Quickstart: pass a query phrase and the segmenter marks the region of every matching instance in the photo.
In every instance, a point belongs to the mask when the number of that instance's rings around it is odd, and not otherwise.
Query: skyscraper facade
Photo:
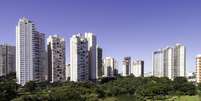
[[[16,69],[17,83],[20,84],[24,85],[27,82],[31,80],[34,80],[33,75],[33,56],[32,37],[35,31],[35,25],[29,20],[25,18],[21,18],[23,19],[19,19],[19,21],[16,27]]]
[[[33,58],[33,64],[34,68],[33,66],[34,69],[33,70],[34,80],[41,81],[46,80],[46,76],[47,74],[46,69],[47,71],[46,57],[45,42],[45,34],[35,31],[32,37],[33,40],[32,41],[33,49],[32,47],[33,51],[32,50]]]
[[[174,72],[175,70],[174,75],[176,77],[180,76],[185,77],[186,75],[186,50],[185,46],[184,46],[180,44],[176,44],[175,48],[174,49],[174,68],[175,68]]]
[[[131,72],[131,57],[125,57],[123,61],[123,76],[129,76]]]
[[[170,47],[168,47],[163,50],[164,56],[164,76],[170,78],[168,79],[173,79],[174,77],[174,49]]]
[[[15,53],[16,49],[15,51],[15,46],[12,46],[5,44],[1,45],[0,46],[0,76],[5,76],[10,73],[15,72],[15,55],[16,57]]]
[[[35,24],[31,21],[24,17],[20,19],[19,19],[18,23],[16,27],[16,71],[17,83],[23,85],[27,82],[31,80],[35,80],[39,81],[43,79],[43,71],[44,67],[43,67],[45,62],[44,57],[45,47],[44,37],[45,39],[44,34],[41,33],[37,31],[36,30]]]
[[[201,55],[197,55],[196,58],[196,82],[199,83],[201,82]]]
[[[153,54],[153,75],[157,77],[168,77],[170,79],[174,79],[176,77],[185,77],[186,75],[186,50],[184,46],[180,44],[176,44],[175,48],[169,47],[162,49],[158,50],[160,51],[155,51]]]
[[[63,37],[56,35],[52,35],[54,36],[49,36],[47,40],[48,48],[48,80],[51,82],[56,82],[60,81],[61,82],[66,80],[66,75],[65,71],[66,73],[65,57],[65,41]]]
[[[114,65],[113,76],[116,77],[119,75],[118,66],[118,61],[116,59],[112,59],[114,60]]]
[[[70,80],[71,72],[70,74],[71,70],[70,64],[67,64],[66,67],[66,80],[69,81]]]
[[[115,62],[114,58],[110,57],[106,57],[106,59],[105,57],[103,63],[104,61],[104,70],[103,77],[114,77],[115,75],[115,71],[116,67],[115,66]]]
[[[164,75],[164,56],[163,51],[161,48],[160,50],[153,52],[153,58],[152,56],[153,60],[153,76],[159,77],[163,77]]]
[[[132,74],[136,77],[143,77],[144,75],[144,61],[142,60],[134,60],[131,67],[131,74]]]
[[[103,74],[103,61],[102,56],[103,52],[102,48],[101,48],[97,46],[97,63],[96,61],[97,65],[96,65],[98,69],[98,78],[101,78]]]
[[[80,34],[76,34],[78,35],[73,35],[70,39],[70,59],[71,73],[70,80],[73,81],[88,81],[89,79],[89,58],[88,45],[88,41],[85,37]]]
[[[89,79],[92,80],[96,80],[98,78],[98,74],[97,61],[97,51],[96,46],[97,48],[97,43],[96,36],[92,33],[85,33],[85,38],[87,39],[88,43],[88,49],[89,55],[88,53],[89,57]]]

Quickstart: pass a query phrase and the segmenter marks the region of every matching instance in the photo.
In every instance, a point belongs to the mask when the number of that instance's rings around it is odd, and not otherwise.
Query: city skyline
[[[38,6],[39,3],[44,4],[46,3],[45,0],[40,2],[38,1],[30,1],[33,3],[27,4],[29,3],[22,0],[21,2],[14,2],[4,1],[0,5],[3,9],[0,9],[3,15],[0,20],[1,24],[0,25],[1,28],[0,33],[1,37],[0,39],[2,44],[7,43],[14,45],[15,43],[15,27],[16,23],[21,16],[26,16],[36,24],[38,29],[43,33],[47,33],[46,37],[52,34],[59,34],[65,37],[67,43],[66,48],[67,58],[66,62],[69,63],[69,39],[74,33],[81,32],[91,32],[95,33],[98,38],[98,41],[103,49],[104,50],[103,55],[104,57],[111,56],[118,60],[118,63],[121,64],[121,62],[125,56],[130,56],[135,59],[143,59],[145,62],[145,72],[151,72],[152,68],[152,52],[162,47],[166,47],[168,45],[173,45],[178,42],[181,43],[187,47],[187,71],[191,72],[195,70],[195,56],[201,53],[201,49],[198,44],[201,43],[198,36],[200,32],[201,20],[199,19],[201,15],[199,12],[200,4],[199,6],[200,1],[194,2],[188,2],[185,0],[182,2],[177,2],[180,0],[166,2],[168,1],[161,2],[158,0],[154,0],[154,2],[147,1],[144,5],[143,3],[138,1],[126,1],[121,4],[117,1],[104,1],[100,2],[90,1],[88,5],[92,5],[87,8],[87,3],[80,1],[80,3],[75,1],[68,4],[69,2],[62,1],[56,4],[52,1],[47,3],[46,8],[40,8],[44,6]],[[35,9],[33,5],[37,5],[41,10]],[[3,4],[7,4],[10,3],[10,6],[7,7]],[[55,12],[50,14],[49,9]],[[61,8],[50,8],[56,6]],[[23,12],[15,13],[19,10]],[[74,9],[75,4],[78,8]],[[26,5],[22,7],[18,5]],[[109,5],[115,6],[114,8]],[[61,11],[62,12],[56,12],[54,11]],[[149,5],[150,2],[153,5]],[[137,7],[137,10],[133,9]],[[33,10],[33,13],[29,12]],[[68,5],[72,5],[68,7]],[[55,15],[51,17],[51,15]]]

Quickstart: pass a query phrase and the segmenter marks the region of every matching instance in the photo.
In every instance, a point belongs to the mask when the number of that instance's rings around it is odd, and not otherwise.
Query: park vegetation
[[[160,78],[154,77],[136,77],[132,76],[124,77],[119,76],[115,78],[102,78],[95,83],[93,82],[69,82],[71,81],[62,82],[50,83],[46,81],[42,82],[32,81],[29,82],[23,86],[16,84],[15,74],[11,74],[0,78],[0,101],[106,101],[106,99],[114,97],[118,98],[118,96],[132,96],[132,101],[158,101],[168,99],[177,96],[177,97],[182,96],[188,96],[201,95],[201,84],[195,84],[191,82],[188,82],[186,78],[182,77],[178,77],[173,80],[171,80],[165,77]],[[115,101],[119,101],[117,98]]]

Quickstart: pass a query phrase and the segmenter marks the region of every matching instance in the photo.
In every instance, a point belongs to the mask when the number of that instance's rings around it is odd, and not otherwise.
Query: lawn
[[[106,101],[134,101],[134,97],[133,96],[129,96],[123,95],[122,96],[114,97],[109,97],[103,100]]]
[[[201,101],[201,97],[200,99],[199,96],[182,96],[180,97],[173,97],[169,99],[165,100],[166,101]],[[134,101],[134,97],[132,96],[119,96],[117,97],[109,97],[103,100],[104,101]],[[146,101],[150,101],[152,100],[148,100]],[[156,100],[159,101],[161,100]]]
[[[135,97],[133,96],[121,95],[122,96],[113,97],[109,97],[104,99],[103,101],[135,101]]]
[[[178,97],[173,97],[176,99],[173,101],[201,101],[201,98],[200,100],[199,96],[181,96],[180,98]]]

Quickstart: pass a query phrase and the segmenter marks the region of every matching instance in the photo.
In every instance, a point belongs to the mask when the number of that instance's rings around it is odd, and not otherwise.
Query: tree
[[[11,80],[4,80],[0,82],[0,101],[10,101],[10,100],[15,98],[16,96],[17,98],[17,90],[19,86],[17,85],[15,81]]]
[[[200,92],[201,90],[201,83],[198,83],[197,87]]]
[[[28,82],[24,85],[24,87],[25,91],[29,92],[33,92],[35,89],[36,91],[37,85],[36,81],[30,81]]]
[[[57,88],[52,90],[49,97],[49,101],[84,101],[84,97],[83,99],[81,96],[75,89],[71,88],[66,88],[60,87],[62,88]]]

